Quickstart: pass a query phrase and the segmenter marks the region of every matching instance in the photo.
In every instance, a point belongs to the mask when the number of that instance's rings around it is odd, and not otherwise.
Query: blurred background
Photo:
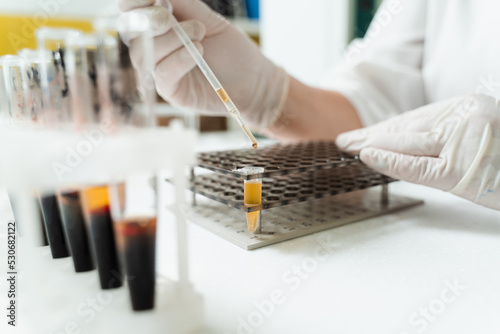
[[[288,0],[203,0],[213,9],[225,16],[246,33],[259,45],[264,53],[276,63],[284,67],[289,73],[305,83],[312,85],[318,83],[325,71],[341,59],[346,46],[353,39],[364,35],[381,0],[312,0],[306,1]],[[16,1],[0,1],[0,55],[14,54],[21,48],[35,48],[34,31],[41,26],[64,27],[73,27],[86,32],[92,32],[92,19],[99,16],[117,13],[116,0],[28,0]],[[199,127],[201,131],[223,131],[234,126],[233,122],[227,122],[226,118],[200,118]],[[160,118],[159,124],[167,124],[176,111],[158,97]]]

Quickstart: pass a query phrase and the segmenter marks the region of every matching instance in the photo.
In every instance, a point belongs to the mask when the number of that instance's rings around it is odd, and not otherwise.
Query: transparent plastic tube
[[[1,93],[3,101],[0,102],[3,111],[1,117],[1,122],[7,124],[19,124],[31,122],[32,118],[31,111],[29,85],[26,71],[27,65],[24,59],[18,56],[11,55],[0,57],[0,72],[2,84],[0,88],[3,92]]]
[[[98,78],[97,69],[98,47],[99,37],[95,34],[84,34],[82,37],[84,46],[87,64],[87,74],[90,88],[88,105],[89,103],[92,115],[92,122],[99,122],[101,118],[101,106],[99,98],[99,93]]]
[[[262,179],[244,180],[244,202],[245,206],[250,207],[261,204],[262,202]],[[252,212],[246,213],[247,227],[250,232],[255,232],[258,230],[259,226],[260,211],[256,211]],[[242,167],[242,172],[247,175],[260,174],[264,172],[264,168],[260,167]]]
[[[174,16],[173,18],[174,22],[173,29],[194,60],[214,90],[217,94],[232,117],[235,119],[252,143],[252,146],[255,150],[258,146],[258,143],[252,133],[242,120],[238,109],[225,90],[214,73],[204,59],[187,34],[182,28]]]
[[[62,258],[70,256],[64,235],[60,213],[58,206],[56,195],[48,193],[50,194],[42,194],[39,196],[41,211],[42,211],[45,229],[53,258]]]
[[[0,73],[0,126],[3,127],[10,125],[11,121],[11,119],[9,109],[8,94],[5,80],[4,79],[3,67],[4,66],[0,65],[1,70]]]
[[[50,95],[44,101],[46,106],[51,112],[57,114],[56,119],[60,119],[64,122],[72,122],[77,129],[81,129],[87,124],[94,122],[94,117],[91,100],[91,84],[88,75],[88,68],[84,37],[81,31],[73,29],[41,28],[36,31],[38,48],[42,50],[49,50],[52,54],[51,63],[45,63],[49,68],[43,72],[42,82],[44,92]]]
[[[135,13],[129,13],[118,18],[100,18],[94,21],[94,26],[98,40],[97,60],[96,64],[99,90],[99,98],[102,110],[102,118],[108,119],[116,126],[130,125],[143,127],[156,125],[156,117],[153,109],[156,94],[153,77],[153,45],[149,19],[143,15]],[[124,40],[124,36],[133,36],[136,47],[140,48],[142,57],[132,64],[128,47]]]
[[[111,289],[120,287],[123,283],[122,272],[121,267],[118,260],[116,244],[110,212],[108,189],[106,185],[96,187],[92,187],[84,188],[80,193],[82,207],[93,260],[97,267],[101,286],[102,289]]]
[[[147,175],[134,175],[127,178],[124,183],[116,184],[109,187],[111,202],[111,208],[119,255],[124,266],[126,275],[134,278],[127,281],[131,298],[132,309],[138,311],[152,309],[154,305],[155,285],[155,256],[157,212],[158,203],[156,189],[154,185],[154,179]]]
[[[30,95],[29,97],[32,110],[31,112],[33,120],[37,125],[44,126],[50,121],[44,116],[43,99],[43,93],[41,77],[43,62],[51,60],[51,54],[49,50],[27,49],[18,50],[18,56],[24,59],[26,63],[26,72],[28,80],[29,90]]]
[[[85,229],[85,225],[80,200],[80,195],[77,189],[66,188],[59,191],[57,195],[57,199],[62,222],[63,229],[65,233],[66,239],[72,258],[75,270],[75,272],[84,272],[92,270],[95,268],[92,260],[87,233]]]

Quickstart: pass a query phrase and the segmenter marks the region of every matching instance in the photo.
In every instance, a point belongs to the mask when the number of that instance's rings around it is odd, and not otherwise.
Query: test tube
[[[154,100],[154,86],[153,81],[147,82],[146,77],[152,78],[152,43],[149,20],[143,14],[131,15],[132,20],[109,19],[101,19],[96,21],[97,33],[97,59],[95,63],[96,84],[98,88],[98,121],[111,120],[114,125],[148,126],[154,124],[153,106]],[[86,187],[81,193],[82,207],[87,228],[93,257],[98,269],[102,289],[118,287],[122,285],[121,268],[116,252],[116,243],[109,211],[109,199],[106,184],[95,187]],[[140,68],[133,67],[127,47],[118,31],[129,32],[134,34],[142,44],[143,61],[139,64],[135,64]],[[147,63],[150,67],[140,66]]]
[[[117,18],[102,18],[95,20],[94,25],[98,39],[97,73],[99,90],[99,100],[101,104],[103,118],[111,119],[114,125],[154,126],[156,122],[153,107],[155,100],[155,88],[153,76],[153,46],[149,20],[146,16],[135,13],[128,13],[131,14]],[[134,43],[142,56],[133,63],[125,39],[129,37],[134,36]]]
[[[84,34],[83,37],[87,62],[87,73],[90,84],[90,99],[88,103],[92,106],[93,119],[95,121],[100,121],[100,108],[97,79],[97,56],[98,36],[95,34]]]
[[[77,129],[81,129],[85,124],[92,123],[94,117],[92,109],[92,104],[88,103],[91,99],[91,92],[85,46],[85,40],[81,31],[73,29],[47,28],[39,28],[36,33],[38,48],[42,50],[49,50],[52,54],[52,63],[48,69],[42,72],[45,85],[44,90],[51,95],[45,102],[50,110],[57,115],[57,120],[73,122]]]
[[[87,187],[80,191],[81,204],[91,252],[93,260],[97,267],[101,286],[102,289],[112,289],[122,286],[123,280],[117,254],[115,238],[110,213],[108,190],[106,185],[99,186]]]
[[[80,203],[80,195],[78,189],[64,189],[59,191],[57,196],[58,200],[59,208],[63,224],[63,228],[71,255],[74,263],[75,272],[85,272],[95,269],[91,256],[88,240],[87,233],[85,229],[85,225]]]
[[[28,98],[30,95],[29,90],[28,79],[26,73],[26,63],[24,59],[18,56],[11,55],[0,57],[0,71],[2,75],[2,86],[4,93],[2,94],[5,99],[2,108],[6,108],[3,110],[8,110],[8,114],[4,114],[2,117],[4,122],[8,124],[19,124],[27,122],[31,120],[30,107]]]
[[[67,91],[63,69],[61,63],[61,54],[45,49],[37,49],[40,60],[38,67],[41,88],[42,108],[42,117],[44,125],[49,128],[58,127],[69,121],[70,114],[69,107],[69,97]]]
[[[152,309],[154,305],[155,285],[155,254],[156,242],[157,202],[156,188],[152,185],[151,178],[146,175],[135,175],[128,178],[125,183],[111,185],[109,189],[111,198],[111,208],[117,241],[119,255],[124,265],[133,310],[138,311]]]
[[[49,243],[46,231],[44,225],[44,220],[42,210],[40,206],[40,201],[35,197],[34,196],[35,203],[36,201],[37,214],[39,218],[39,220],[42,226],[41,225],[42,235],[41,246],[47,246],[50,244]]]
[[[36,194],[32,194],[32,199],[35,203],[37,214],[37,220],[40,224],[38,231],[40,232],[35,241],[35,245],[40,246],[48,246],[49,244],[46,231],[45,229],[43,216],[42,211],[40,206],[40,202]],[[9,199],[14,218],[21,231],[23,223],[19,222],[19,217],[22,216],[17,204],[16,199],[12,193],[8,193]]]
[[[250,207],[262,204],[262,178],[257,179],[245,180],[244,183],[244,202],[245,206]],[[250,232],[256,232],[259,227],[259,221],[260,211],[246,212],[247,227]],[[264,172],[264,168],[260,167],[243,167],[242,172],[246,175],[260,174]]]
[[[7,95],[8,94],[4,79],[3,68],[0,71],[0,125],[1,127],[5,127],[11,124],[11,119],[9,109],[9,105]]]
[[[69,254],[64,235],[61,218],[57,202],[56,195],[50,193],[48,194],[41,194],[39,197],[40,205],[43,217],[45,229],[53,259],[68,257]]]
[[[28,80],[29,90],[30,94],[29,98],[31,103],[30,104],[32,109],[33,121],[41,125],[45,125],[45,120],[43,116],[43,96],[41,78],[41,63],[50,59],[51,57],[48,50],[26,49],[18,50],[18,56],[24,59],[26,63],[26,73]],[[45,55],[41,53],[45,51]]]

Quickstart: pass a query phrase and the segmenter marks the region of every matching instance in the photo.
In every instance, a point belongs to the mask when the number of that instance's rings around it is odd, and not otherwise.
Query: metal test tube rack
[[[194,221],[246,249],[252,249],[333,227],[339,226],[382,214],[420,204],[422,201],[391,195],[388,190],[388,184],[396,180],[377,173],[361,163],[357,156],[352,156],[338,150],[334,143],[324,142],[315,142],[290,145],[276,145],[257,150],[243,150],[202,153],[198,155],[198,167],[210,170],[215,173],[196,175],[194,169],[191,170],[191,183],[190,187],[193,191]],[[209,219],[202,217],[202,211],[207,211],[207,207],[214,207],[232,217],[236,213],[226,210],[231,207],[244,212],[260,211],[259,226],[255,234],[242,232],[244,216],[229,218],[219,217],[224,225],[211,223]],[[243,204],[243,180],[263,178],[263,197],[262,204],[248,207]],[[328,217],[326,212],[323,217],[319,217],[307,207],[309,203],[320,202],[327,206],[338,205],[347,200],[356,202],[344,214],[339,216],[334,213]],[[245,166],[263,167],[265,171],[261,174],[245,175],[237,170]],[[299,224],[293,219],[279,218],[288,210],[292,211],[299,208],[298,214],[304,221]],[[196,198],[197,193],[214,201],[204,201],[202,208],[201,198]],[[327,220],[332,223],[312,224],[308,222],[312,220],[322,222]],[[275,226],[286,227],[288,223],[288,231]],[[262,218],[265,210],[266,218]]]

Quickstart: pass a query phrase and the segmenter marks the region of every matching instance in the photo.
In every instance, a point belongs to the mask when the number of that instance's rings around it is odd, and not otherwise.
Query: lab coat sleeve
[[[414,109],[425,104],[422,69],[427,0],[385,0],[381,5],[374,18],[364,38],[355,40],[349,45],[341,63],[331,70],[324,79],[322,87],[326,89],[337,91],[347,98],[356,109],[363,125],[366,126],[374,124],[403,112]]]

